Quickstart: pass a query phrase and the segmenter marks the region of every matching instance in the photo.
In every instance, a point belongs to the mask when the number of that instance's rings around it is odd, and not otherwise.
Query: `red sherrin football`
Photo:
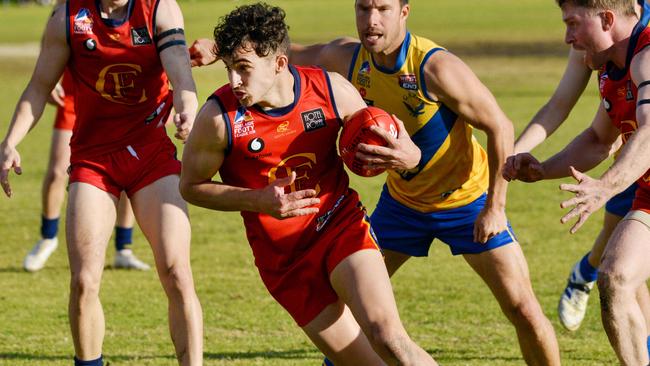
[[[354,113],[344,125],[339,140],[339,149],[341,157],[348,168],[355,174],[365,177],[371,177],[382,173],[386,169],[373,169],[371,170],[363,168],[364,163],[360,160],[356,158],[357,147],[359,143],[374,145],[386,146],[386,141],[380,136],[371,131],[370,126],[375,125],[382,128],[396,138],[398,129],[392,117],[386,112],[379,108],[373,107],[368,107]]]

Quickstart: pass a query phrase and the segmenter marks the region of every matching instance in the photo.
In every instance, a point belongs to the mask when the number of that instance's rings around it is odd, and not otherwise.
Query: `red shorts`
[[[258,269],[261,277],[269,292],[289,313],[300,327],[304,327],[328,306],[338,300],[338,296],[331,285],[329,277],[333,269],[345,258],[358,251],[366,249],[379,250],[363,207],[359,201],[357,193],[351,190],[351,194],[343,202],[318,239],[304,255],[287,269],[279,272]]]
[[[64,107],[57,107],[57,112],[54,124],[54,129],[59,129],[72,131],[73,129],[76,118],[75,112],[74,97],[73,95],[74,91],[74,83],[71,75],[67,68],[66,68],[62,77],[61,84],[65,94],[64,99]]]
[[[182,164],[176,158],[176,148],[169,138],[161,140],[144,145],[136,146],[130,146],[119,151],[88,159],[75,160],[69,169],[69,183],[80,182],[87,183],[114,195],[118,197],[123,190],[129,197],[142,188],[166,176],[180,174]]]
[[[64,98],[64,107],[57,107],[57,111],[55,120],[54,124],[54,128],[57,129],[72,131],[74,126],[76,117],[74,109],[74,99],[72,95],[66,94]]]

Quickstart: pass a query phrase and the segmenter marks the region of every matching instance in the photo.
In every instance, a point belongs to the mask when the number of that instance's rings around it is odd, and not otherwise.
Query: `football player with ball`
[[[260,276],[269,292],[286,310],[317,347],[337,365],[436,365],[435,361],[409,338],[400,320],[387,271],[357,193],[349,188],[347,175],[335,147],[341,123],[366,106],[355,88],[341,76],[316,67],[295,67],[288,62],[289,36],[282,9],[259,3],[239,7],[223,18],[214,30],[219,56],[227,67],[229,83],[215,91],[202,108],[184,150],[180,188],[184,199],[196,205],[220,211],[240,211]],[[403,134],[395,140],[408,144],[419,156],[419,149]],[[218,171],[222,182],[212,181]]]

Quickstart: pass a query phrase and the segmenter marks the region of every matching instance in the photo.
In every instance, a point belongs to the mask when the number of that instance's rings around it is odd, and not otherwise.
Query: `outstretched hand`
[[[13,169],[15,173],[19,175],[22,174],[21,164],[20,160],[20,156],[17,150],[3,144],[0,147],[0,184],[5,193],[8,197],[12,197],[12,192],[8,177],[11,169]]]
[[[358,146],[356,157],[360,159],[365,163],[364,169],[374,170],[375,169],[408,170],[416,168],[420,162],[421,156],[421,151],[417,145],[412,141],[407,132],[402,121],[394,115],[391,115],[397,126],[397,131],[393,132],[389,132],[377,126],[371,126],[370,130],[381,137],[386,141],[387,146],[370,145],[361,143]]]
[[[545,173],[542,164],[533,156],[529,153],[520,153],[508,157],[502,171],[502,176],[506,181],[517,180],[525,182],[535,182],[543,179]]]
[[[574,217],[578,217],[578,220],[569,231],[574,234],[584,223],[590,215],[604,205],[615,193],[612,189],[606,186],[602,181],[592,178],[585,174],[578,171],[572,166],[570,168],[571,174],[578,184],[560,184],[560,190],[576,193],[574,197],[565,201],[560,204],[560,208],[565,208],[575,206],[565,215],[560,220],[563,225]]]
[[[302,190],[289,193],[285,193],[285,187],[293,185],[296,179],[296,173],[292,172],[290,176],[276,180],[263,189],[259,202],[261,212],[268,214],[278,219],[283,219],[292,217],[309,215],[319,213],[319,207],[311,207],[320,203],[320,199],[316,198],[317,192],[313,189]]]

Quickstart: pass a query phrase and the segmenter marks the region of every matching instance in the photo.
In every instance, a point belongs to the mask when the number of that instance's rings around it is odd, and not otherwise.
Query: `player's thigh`
[[[70,183],[69,189],[66,219],[66,234],[71,270],[75,271],[81,268],[86,267],[102,270],[104,261],[107,243],[111,235],[115,219],[117,198],[111,194],[89,184],[80,182]]]
[[[62,174],[65,173],[70,163],[70,146],[69,146],[72,134],[72,130],[54,129],[52,134],[49,159],[48,170],[58,172]]]
[[[351,365],[383,365],[382,361],[372,348],[365,335],[349,309],[341,300],[329,305],[311,321],[306,325],[302,329],[318,349],[333,362],[336,366]]]
[[[140,228],[151,244],[157,264],[189,263],[189,249],[191,232],[186,202],[182,198],[178,189],[179,179],[178,175],[169,175],[155,181],[134,193],[130,198],[134,213]]]
[[[604,273],[615,277],[625,285],[633,289],[636,289],[643,284],[650,275],[650,267],[647,263],[648,253],[650,253],[650,228],[645,224],[637,220],[625,219],[619,223],[612,235],[603,255],[603,259],[599,270]]]
[[[511,243],[485,252],[477,254],[464,254],[465,260],[484,281],[488,286],[502,306],[517,304],[521,303],[533,295],[532,287],[530,281],[528,266],[520,246],[516,241]]]
[[[401,328],[399,317],[389,277],[380,252],[376,250],[361,250],[347,257],[334,268],[330,275],[330,281],[339,298],[348,305],[356,320],[366,332],[378,325],[387,326],[396,326]]]

